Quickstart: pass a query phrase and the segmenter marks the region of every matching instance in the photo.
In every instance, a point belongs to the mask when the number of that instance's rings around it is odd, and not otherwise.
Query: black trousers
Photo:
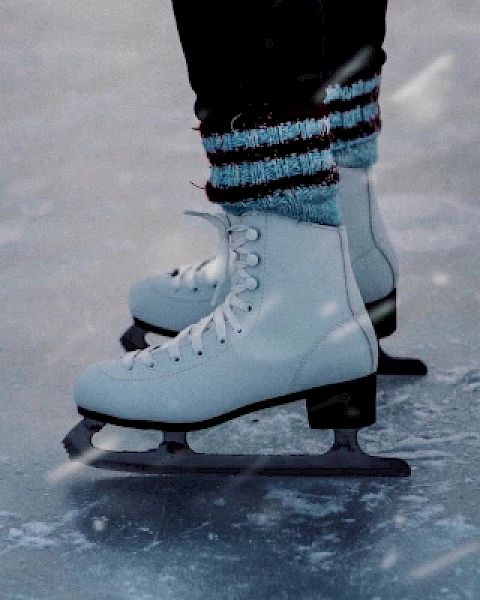
[[[301,110],[322,101],[325,86],[331,83],[347,83],[379,72],[386,58],[382,45],[384,40],[387,0],[235,0],[172,0],[178,29],[187,64],[191,85],[196,95],[195,112],[200,121],[228,121],[248,106],[262,104],[278,107],[280,111],[297,107]]]

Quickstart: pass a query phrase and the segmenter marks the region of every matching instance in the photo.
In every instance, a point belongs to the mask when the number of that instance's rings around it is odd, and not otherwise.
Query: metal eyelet
[[[251,267],[255,267],[259,265],[260,259],[258,255],[256,254],[249,254],[246,261],[248,266]]]

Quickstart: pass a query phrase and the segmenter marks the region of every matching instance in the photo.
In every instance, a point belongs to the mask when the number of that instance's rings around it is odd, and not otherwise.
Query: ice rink
[[[431,369],[425,380],[385,378],[380,382],[378,423],[360,435],[367,450],[409,459],[413,477],[405,480],[136,477],[69,464],[60,440],[78,419],[71,395],[75,378],[88,363],[122,354],[117,338],[130,321],[127,303],[129,285],[138,278],[203,257],[214,249],[214,232],[184,220],[183,209],[210,209],[202,193],[189,182],[203,184],[208,173],[192,111],[193,100],[168,0],[0,0],[0,504],[0,600],[478,600],[480,596],[480,483],[478,472],[480,449],[480,116],[480,6],[477,0],[404,0],[391,2],[383,94],[384,129],[376,175],[381,204],[401,260],[399,331],[384,344],[389,351],[422,357]],[[287,453],[320,452],[328,448],[329,434],[308,430],[303,402],[249,416],[191,437],[192,446],[202,451]],[[98,436],[117,445],[144,448],[155,444],[158,434],[107,430]]]

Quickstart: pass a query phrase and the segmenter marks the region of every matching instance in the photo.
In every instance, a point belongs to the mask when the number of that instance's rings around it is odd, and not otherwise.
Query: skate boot
[[[218,217],[217,226],[224,229],[225,251],[220,263],[230,274],[231,287],[223,302],[208,315],[163,345],[129,353],[122,359],[97,364],[87,369],[77,382],[75,396],[79,412],[85,418],[66,438],[65,445],[70,455],[96,467],[158,473],[209,473],[283,475],[351,475],[404,476],[409,474],[408,465],[403,460],[368,456],[359,448],[356,431],[375,422],[377,340],[351,269],[346,232],[344,226],[328,226],[299,221],[274,214],[251,211],[240,216]],[[310,428],[335,430],[335,444],[326,455],[289,456],[205,455],[194,453],[186,444],[186,432],[213,426],[243,414],[305,398]],[[167,432],[160,448],[144,453],[101,451],[92,446],[92,435],[106,423],[137,428],[159,429]]]
[[[348,235],[353,269],[360,290],[379,340],[392,334],[396,329],[396,286],[398,278],[398,265],[395,253],[383,223],[371,179],[370,168],[340,168],[339,198]],[[202,262],[177,268],[171,272],[141,280],[133,285],[130,292],[130,309],[135,323],[121,336],[121,344],[128,351],[147,348],[146,333],[152,332],[162,335],[172,336],[207,315],[217,303],[221,303],[229,290],[229,282],[223,276],[225,272],[218,256]],[[379,374],[412,375],[424,375],[428,372],[425,364],[417,359],[392,357],[385,353],[379,345]]]
[[[340,175],[339,197],[341,204],[343,220],[347,230],[352,267],[363,299],[379,340],[394,333],[397,325],[396,288],[398,280],[398,260],[381,216],[371,176],[371,168],[353,168],[339,167]],[[387,355],[379,344],[379,358],[378,373],[383,374],[424,376],[427,372],[426,366],[420,359],[394,357]]]

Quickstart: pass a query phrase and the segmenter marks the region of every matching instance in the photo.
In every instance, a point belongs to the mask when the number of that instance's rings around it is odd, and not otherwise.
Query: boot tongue
[[[183,213],[188,216],[197,217],[201,218],[212,224],[217,230],[219,234],[219,241],[217,254],[213,257],[203,262],[197,269],[197,273],[198,281],[205,284],[210,285],[224,282],[227,278],[226,266],[227,260],[226,256],[228,252],[227,248],[228,244],[228,229],[231,225],[230,215],[223,211],[216,213],[210,213],[188,210]]]
[[[239,226],[243,228],[257,228],[255,224],[255,214],[252,210],[239,215],[228,214],[232,228]],[[250,243],[246,237],[246,230],[242,229],[241,231],[233,231],[230,235],[231,245],[234,247],[238,245],[244,248]],[[232,285],[241,284],[245,284],[245,279],[237,274],[234,269],[235,269],[234,253],[230,251],[230,265],[231,281]],[[241,256],[242,260],[245,257]],[[248,267],[246,269],[248,273]]]
[[[224,256],[227,251],[227,240],[221,238],[218,243],[217,252],[214,258],[208,261],[202,269],[202,275],[208,283],[225,282],[222,280],[228,280],[228,275],[231,271],[232,263],[232,253],[228,250],[229,257]],[[222,215],[225,219],[226,225],[230,227],[234,225],[237,217],[222,211]],[[236,242],[240,240],[241,232],[233,232],[229,236],[231,240]],[[225,272],[225,260],[227,260],[228,272]]]
[[[233,228],[236,226],[249,227],[250,225],[249,221],[252,220],[247,217],[251,217],[252,213],[253,212],[249,211],[240,215],[228,214],[228,218],[230,222],[230,227]],[[241,231],[233,231],[230,235],[231,242],[235,244],[245,241],[245,230]]]

